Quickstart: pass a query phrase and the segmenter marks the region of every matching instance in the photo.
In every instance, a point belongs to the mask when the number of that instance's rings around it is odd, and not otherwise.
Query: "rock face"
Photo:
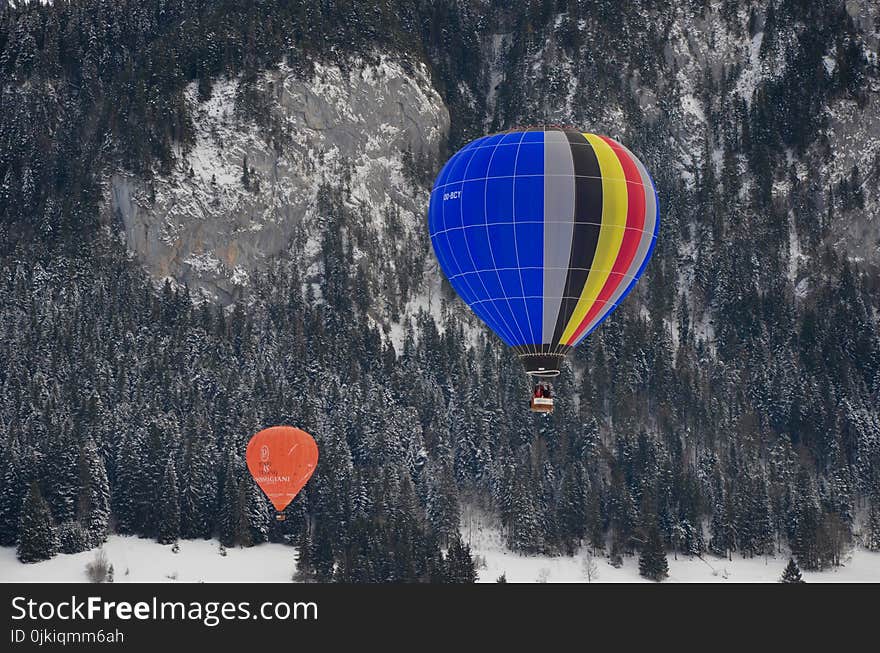
[[[107,224],[121,226],[128,246],[155,279],[186,283],[194,294],[225,303],[235,300],[238,289],[270,258],[285,252],[298,225],[316,217],[318,192],[323,182],[337,183],[346,171],[351,176],[348,200],[377,222],[391,208],[408,230],[420,229],[428,194],[407,181],[403,171],[404,152],[436,157],[449,128],[449,114],[422,64],[407,66],[382,55],[375,61],[351,60],[345,69],[332,65],[316,65],[311,76],[298,75],[284,65],[259,77],[248,95],[258,101],[245,103],[241,79],[215,82],[210,98],[200,103],[195,83],[185,93],[191,104],[196,143],[180,153],[173,173],[148,180],[121,173],[110,176],[103,218]]]

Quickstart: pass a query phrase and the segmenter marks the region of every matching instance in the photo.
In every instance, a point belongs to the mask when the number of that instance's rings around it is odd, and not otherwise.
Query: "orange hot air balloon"
[[[247,446],[246,455],[247,466],[255,481],[270,500],[276,509],[278,521],[284,519],[282,512],[304,486],[314,472],[318,459],[318,448],[314,439],[307,433],[297,428],[286,426],[276,426],[262,430],[253,436]]]

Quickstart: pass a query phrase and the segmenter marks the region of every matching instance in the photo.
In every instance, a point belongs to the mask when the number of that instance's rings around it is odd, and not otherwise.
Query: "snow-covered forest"
[[[645,577],[663,579],[666,555],[793,556],[803,571],[834,567],[853,546],[880,550],[880,12],[869,2],[786,0],[692,0],[688,2],[587,0],[254,1],[58,0],[51,4],[0,5],[0,541],[26,562],[94,548],[114,532],[174,541],[217,537],[227,548],[269,541],[296,545],[301,580],[471,582],[475,572],[462,517],[473,508],[492,516],[508,548],[524,554],[571,554],[585,546],[615,564],[639,557]],[[570,124],[620,139],[646,163],[657,185],[662,220],[657,250],[635,292],[572,356],[555,387],[559,407],[550,418],[530,414],[521,363],[468,312],[441,277],[428,241],[424,210],[434,175],[451,152],[486,132],[545,121]],[[322,454],[317,472],[279,523],[243,465],[245,442],[264,425],[294,424],[315,435]],[[389,114],[375,124],[357,111],[371,100]],[[223,219],[223,243],[199,235]],[[355,79],[376,90],[340,91]],[[252,236],[256,223],[272,237]]]

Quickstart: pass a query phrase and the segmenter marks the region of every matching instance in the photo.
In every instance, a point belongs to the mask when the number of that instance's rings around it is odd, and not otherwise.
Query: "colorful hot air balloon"
[[[275,426],[263,430],[254,435],[248,443],[246,454],[247,466],[255,481],[273,504],[279,520],[285,519],[282,512],[304,486],[314,472],[318,461],[318,448],[314,439],[307,433],[299,429],[287,426]]]
[[[495,333],[518,353],[528,374],[539,377],[557,376],[563,357],[597,327],[633,288],[651,255],[659,227],[658,200],[647,168],[625,147],[610,138],[567,128],[540,127],[514,130],[477,139],[458,151],[441,170],[431,195],[428,221],[431,241],[441,267],[456,292]]]

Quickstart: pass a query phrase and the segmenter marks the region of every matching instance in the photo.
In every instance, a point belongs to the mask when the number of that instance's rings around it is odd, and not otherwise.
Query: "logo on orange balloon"
[[[272,503],[278,513],[282,512],[306,484],[314,472],[318,461],[318,448],[314,439],[307,433],[297,428],[286,426],[277,426],[265,429],[254,435],[247,446],[246,455],[247,466],[255,481]]]

